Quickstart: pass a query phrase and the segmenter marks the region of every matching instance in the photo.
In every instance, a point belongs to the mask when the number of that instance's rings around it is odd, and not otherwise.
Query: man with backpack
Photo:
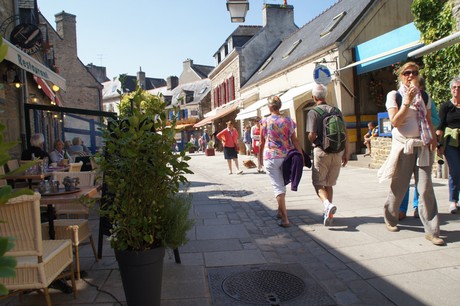
[[[316,193],[324,205],[323,224],[327,226],[332,224],[333,217],[338,207],[332,204],[333,196],[333,186],[335,185],[340,172],[340,167],[346,165],[348,161],[348,143],[345,124],[343,116],[339,109],[326,103],[327,89],[324,85],[318,84],[311,90],[316,106],[308,112],[307,125],[308,138],[314,147],[313,154],[312,180]]]

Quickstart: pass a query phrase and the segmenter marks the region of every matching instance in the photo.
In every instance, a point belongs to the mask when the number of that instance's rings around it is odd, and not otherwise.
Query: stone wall
[[[372,160],[369,167],[373,169],[379,169],[383,164],[389,154],[391,148],[391,144],[392,138],[390,137],[375,137],[371,139],[372,156]],[[433,170],[432,171],[433,177],[438,178],[443,178],[447,179],[448,175],[448,170],[447,163],[440,165],[438,164],[439,158],[436,156],[433,166]]]

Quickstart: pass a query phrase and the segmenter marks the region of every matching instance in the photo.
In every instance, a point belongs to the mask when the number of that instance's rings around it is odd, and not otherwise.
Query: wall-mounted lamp
[[[247,1],[235,0],[227,0],[227,9],[230,13],[231,18],[231,22],[245,22],[245,18],[246,14],[249,9],[249,2],[246,0]]]
[[[55,93],[56,92],[60,90],[59,86],[58,86],[54,84],[53,83],[52,89]]]
[[[29,97],[31,102],[34,103],[38,103],[38,99],[36,95],[34,94],[30,94],[30,95]]]
[[[10,67],[10,68],[7,69],[6,74],[5,76],[4,74],[4,79],[6,82],[7,83],[12,85],[16,87],[16,88],[20,88],[22,85],[22,84],[16,69]]]
[[[50,101],[51,105],[56,105],[55,101],[50,100],[52,101],[51,102]]]

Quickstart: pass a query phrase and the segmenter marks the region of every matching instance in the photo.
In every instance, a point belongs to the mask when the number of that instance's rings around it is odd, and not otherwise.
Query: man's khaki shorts
[[[322,149],[318,148],[314,148],[314,160],[312,170],[312,181],[314,186],[332,186],[336,185],[336,182],[339,175],[341,166],[342,160],[343,151],[339,153],[325,153]]]

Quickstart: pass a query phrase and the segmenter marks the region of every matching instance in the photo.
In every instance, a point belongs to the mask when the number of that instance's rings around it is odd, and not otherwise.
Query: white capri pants
[[[284,158],[278,158],[274,159],[268,159],[264,160],[264,164],[265,168],[266,171],[269,176],[274,192],[275,196],[276,197],[281,194],[285,194],[286,192],[286,186],[284,185],[284,181],[282,169],[282,165],[284,161]]]

